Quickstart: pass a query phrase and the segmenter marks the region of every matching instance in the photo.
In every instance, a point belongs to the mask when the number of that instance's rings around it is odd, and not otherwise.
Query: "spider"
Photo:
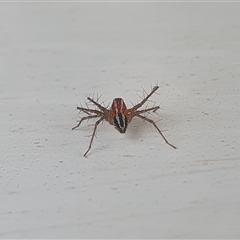
[[[109,124],[114,125],[117,130],[121,133],[125,133],[128,125],[131,121],[133,117],[138,117],[152,124],[158,131],[168,145],[176,149],[176,147],[170,143],[168,141],[163,134],[156,124],[153,120],[148,118],[142,114],[152,111],[154,112],[158,110],[160,106],[156,106],[148,108],[141,110],[137,110],[142,107],[151,96],[160,86],[155,86],[149,94],[139,103],[128,109],[125,104],[122,98],[116,98],[114,99],[110,109],[105,108],[100,104],[89,97],[87,99],[99,108],[97,109],[99,110],[80,107],[77,107],[77,109],[89,115],[88,116],[82,117],[78,124],[74,127],[72,129],[78,128],[83,121],[89,119],[96,118],[100,118],[96,122],[91,138],[89,146],[87,150],[84,154],[85,158],[92,146],[93,141],[96,131],[98,124],[104,120],[109,121]]]

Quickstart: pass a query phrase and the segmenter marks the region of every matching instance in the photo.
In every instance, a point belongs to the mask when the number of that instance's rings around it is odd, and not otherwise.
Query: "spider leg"
[[[100,117],[97,115],[90,115],[92,116],[88,116],[81,118],[81,119],[78,124],[74,127],[73,126],[72,130],[79,127],[81,123],[85,120],[97,117]]]
[[[154,106],[156,107],[153,107],[141,110],[137,111],[135,111],[133,116],[137,116],[137,115],[151,111],[155,112],[156,111],[161,107],[157,106]]]
[[[168,142],[164,135],[163,135],[161,131],[153,120],[139,114],[140,115],[135,115],[138,117],[149,122],[149,123],[153,124],[153,125],[158,131],[163,138],[167,144],[175,149],[176,149],[176,147]]]
[[[89,97],[87,99],[97,106],[101,111],[105,112],[107,109],[108,111],[108,109],[104,107],[100,104]]]
[[[81,107],[77,107],[78,110],[82,111],[87,114],[89,115],[89,113],[94,113],[98,115],[101,115],[102,113],[103,112],[94,109],[90,109]]]
[[[104,116],[102,116],[95,124],[95,125],[91,139],[89,146],[87,150],[84,154],[84,156],[85,158],[87,154],[91,148],[92,144],[96,131],[97,127],[101,121],[102,122],[104,120]]]
[[[152,90],[142,101],[131,108],[129,110],[130,112],[134,112],[135,111],[143,105],[151,96],[159,87],[160,86],[155,86],[155,88],[154,86]]]

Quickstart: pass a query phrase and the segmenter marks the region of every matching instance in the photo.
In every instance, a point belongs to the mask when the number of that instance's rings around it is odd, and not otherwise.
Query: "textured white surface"
[[[0,141],[0,238],[196,238],[240,238],[240,148],[240,106],[239,78],[240,72],[240,23],[239,4],[220,3],[47,3],[0,3],[0,106],[1,110]],[[78,130],[70,131],[79,118],[75,109],[77,104],[83,103],[89,94],[98,93],[108,105],[114,97],[123,97],[128,105],[139,100],[137,94],[142,95],[141,86],[148,91],[156,82],[161,87],[151,100],[161,103],[161,111],[151,117],[155,120],[162,119],[158,123],[168,140],[179,148],[175,150],[167,146],[152,126],[137,119],[132,121],[125,135],[119,133],[107,123],[100,125],[88,159],[82,156],[88,146],[93,127],[94,121],[85,122]]]

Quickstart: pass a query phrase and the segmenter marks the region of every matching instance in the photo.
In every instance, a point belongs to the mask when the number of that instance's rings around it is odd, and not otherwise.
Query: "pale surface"
[[[48,3],[0,3],[0,88],[1,130],[0,187],[0,238],[7,238],[240,238],[240,103],[240,4],[214,3]],[[77,105],[84,102],[87,96],[98,93],[107,106],[115,97],[123,97],[128,106],[139,101],[143,87],[148,92],[157,82],[160,87],[152,100],[161,105],[160,113],[149,116],[157,121],[168,140],[179,148],[175,150],[165,144],[161,137],[152,126],[136,118],[132,121],[126,134],[122,135],[106,122],[100,125],[88,158],[82,157],[89,143],[94,121],[85,122],[77,131],[70,130],[81,117],[75,109]]]

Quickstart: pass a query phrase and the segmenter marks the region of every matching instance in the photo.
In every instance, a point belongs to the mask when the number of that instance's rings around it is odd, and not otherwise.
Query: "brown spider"
[[[115,98],[110,109],[105,108],[100,104],[89,97],[87,99],[97,106],[99,110],[92,109],[80,107],[77,107],[77,109],[89,115],[82,118],[76,126],[71,129],[79,127],[81,123],[85,120],[99,117],[95,125],[90,142],[89,146],[87,150],[84,155],[85,157],[90,150],[92,145],[92,144],[96,131],[98,124],[104,120],[108,121],[112,125],[114,125],[117,130],[121,133],[125,133],[128,125],[131,121],[134,116],[138,117],[152,124],[156,128],[167,144],[176,149],[175,145],[170,144],[152,119],[150,119],[145,116],[141,115],[142,114],[150,111],[154,112],[160,108],[157,106],[141,110],[138,110],[150,97],[160,86],[155,86],[152,90],[142,101],[128,110],[122,98]]]

